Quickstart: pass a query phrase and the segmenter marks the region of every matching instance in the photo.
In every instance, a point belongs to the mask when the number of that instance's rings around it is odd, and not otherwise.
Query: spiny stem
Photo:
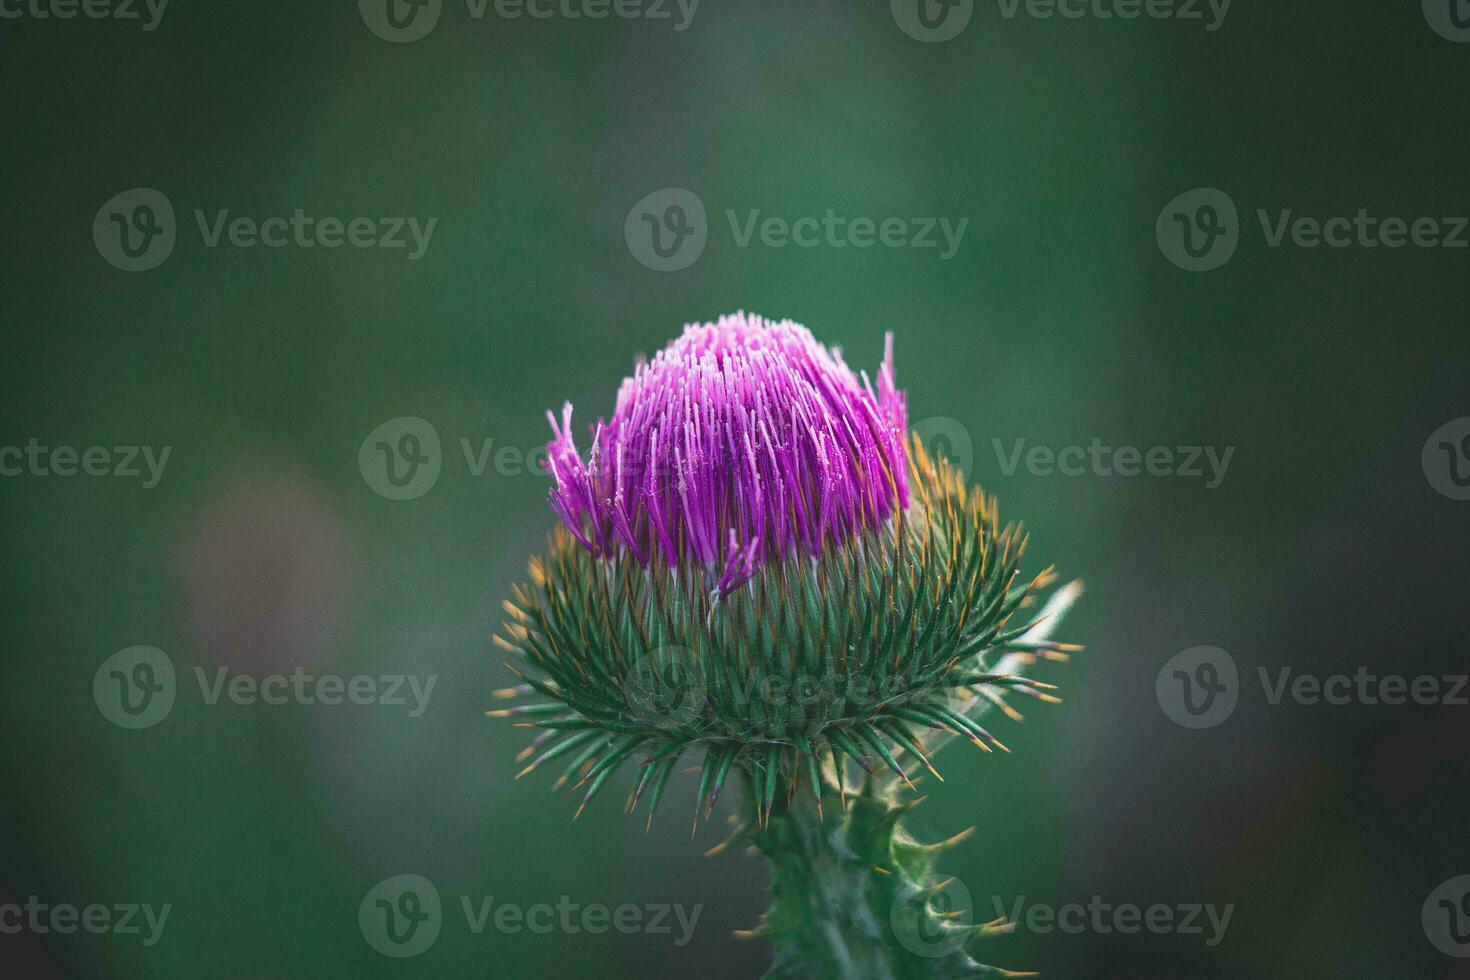
[[[897,801],[894,781],[869,776],[851,797],[848,810],[828,806],[819,814],[817,800],[802,780],[789,800],[782,799],[766,812],[761,773],[746,779],[745,834],[770,861],[772,870],[772,906],[752,935],[769,939],[776,955],[766,980],[933,980],[940,977],[1015,975],[977,963],[964,950],[969,941],[997,930],[968,924],[969,908],[946,913],[929,904],[946,885],[932,875],[933,864],[940,853],[966,839],[966,832],[938,844],[918,845],[902,828],[901,819],[919,800]],[[824,776],[822,795],[835,793],[835,786]]]

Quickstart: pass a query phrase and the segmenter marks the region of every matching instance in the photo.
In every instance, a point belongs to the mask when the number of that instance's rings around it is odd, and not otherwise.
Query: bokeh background
[[[1420,909],[1435,886],[1469,870],[1470,707],[1269,704],[1255,671],[1465,673],[1470,504],[1438,493],[1420,463],[1430,433],[1470,411],[1470,250],[1268,247],[1254,214],[1440,216],[1469,214],[1463,105],[1470,49],[1432,31],[1418,3],[1235,3],[1218,31],[1201,21],[1038,18],[977,2],[969,27],[944,44],[912,39],[885,4],[702,2],[690,20],[505,19],[446,0],[436,29],[410,44],[384,41],[349,2],[217,4],[173,0],[154,31],[123,20],[0,19],[4,200],[0,445],[173,447],[162,480],[25,474],[1,479],[4,670],[0,691],[0,902],[172,904],[160,943],[113,935],[0,934],[0,974],[22,977],[755,977],[767,962],[763,946],[731,937],[764,908],[765,868],[740,852],[702,858],[721,827],[687,833],[694,781],[682,779],[652,835],[607,792],[573,825],[575,800],[540,776],[512,782],[521,732],[481,716],[508,675],[490,643],[504,597],[551,525],[543,474],[467,467],[460,440],[528,453],[546,440],[545,410],[572,399],[580,426],[609,411],[619,378],[688,322],[740,309],[799,320],[871,370],[891,329],[913,419],[955,418],[973,443],[973,475],[1033,531],[1031,555],[1089,587],[1063,632],[1089,649],[1048,673],[1067,698],[1002,733],[1015,754],[952,759],[914,823],[929,838],[980,827],[947,863],[989,919],[993,901],[1234,904],[1228,934],[1212,948],[1198,935],[1015,933],[983,948],[988,961],[1058,977],[1470,977],[1426,938]],[[286,215],[436,217],[428,250],[205,247],[193,214]],[[460,895],[517,903],[703,903],[695,936],[470,933],[457,907]],[[969,218],[957,255],[916,248],[737,247],[724,213],[821,217],[829,208],[844,216]],[[1095,436],[1110,445],[1235,447],[1226,479],[1006,474],[991,442],[1086,446]],[[207,704],[193,672],[436,676],[429,707]],[[379,956],[358,929],[358,903],[379,880],[406,872],[430,877],[447,903],[440,939],[413,960]],[[1224,725],[1192,732],[1171,722],[1155,698],[1155,676],[1174,653],[1202,643],[1230,650],[1242,673],[1239,707]],[[1195,186],[1224,189],[1241,209],[1239,250],[1214,272],[1184,272],[1161,255],[1154,224],[1166,202]],[[177,701],[164,721],[136,732],[110,724],[92,697],[93,674],[109,655],[139,643],[165,650],[179,673]],[[177,210],[177,247],[156,269],[124,273],[99,256],[91,226],[104,201],[132,187],[158,188]],[[708,245],[689,268],[658,273],[634,259],[623,232],[630,207],[669,186],[691,189],[708,209]],[[443,441],[442,474],[430,492],[399,502],[376,493],[359,466],[359,445],[380,423],[407,415],[429,421]]]

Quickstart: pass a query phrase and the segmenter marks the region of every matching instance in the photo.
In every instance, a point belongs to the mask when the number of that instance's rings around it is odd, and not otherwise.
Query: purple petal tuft
[[[748,580],[763,563],[801,552],[816,555],[828,544],[846,542],[907,507],[906,398],[894,385],[892,334],[887,336],[876,392],[865,371],[859,379],[843,362],[840,350],[823,347],[804,326],[737,313],[713,323],[686,326],[683,334],[622,382],[611,422],[597,421],[586,460],[576,450],[571,428],[572,405],[564,405],[560,422],[549,412],[554,439],[548,444],[552,507],[579,543],[601,557],[631,556],[641,564],[693,558],[719,574],[717,592],[726,593]]]

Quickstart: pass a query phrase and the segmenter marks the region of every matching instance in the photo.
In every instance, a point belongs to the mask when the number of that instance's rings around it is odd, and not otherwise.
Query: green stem
[[[867,879],[875,874],[848,849],[838,826],[831,826],[819,815],[809,793],[788,803],[777,803],[765,827],[755,831],[756,843],[772,864],[773,914],[766,919],[772,925],[789,916],[789,927],[771,937],[777,946],[777,959],[771,977],[829,975],[842,980],[891,980],[893,973],[887,967],[882,935],[866,892]],[[818,964],[822,965],[822,972],[801,972]]]
[[[935,858],[947,845],[919,845],[901,828],[902,817],[917,801],[897,803],[894,788],[869,779],[843,810],[836,792],[823,795],[821,815],[809,790],[802,788],[791,801],[778,801],[764,826],[759,823],[748,791],[746,809],[749,838],[772,864],[772,904],[756,933],[774,944],[774,961],[766,980],[927,980],[931,978],[1013,974],[978,964],[965,953],[965,945],[987,930],[971,925],[967,907],[950,908],[951,901],[932,871]]]

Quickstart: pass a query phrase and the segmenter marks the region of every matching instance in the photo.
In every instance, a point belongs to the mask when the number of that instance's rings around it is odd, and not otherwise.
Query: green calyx
[[[1026,538],[1017,526],[1000,526],[993,501],[968,487],[945,459],[931,460],[916,439],[910,457],[912,500],[905,514],[852,542],[765,566],[749,583],[722,597],[715,589],[716,572],[695,564],[641,566],[594,557],[558,528],[547,556],[532,561],[532,581],[505,604],[511,618],[496,643],[519,658],[512,668],[524,682],[496,695],[530,701],[490,712],[543,731],[522,758],[530,760],[521,775],[554,762],[566,766],[558,785],[576,779],[587,803],[625,763],[641,768],[630,806],[650,796],[650,820],[671,772],[688,752],[701,756],[699,805],[707,815],[734,771],[751,774],[764,813],[799,783],[817,787],[821,756],[835,754],[867,772],[880,768],[908,782],[919,767],[935,772],[927,743],[937,733],[962,736],[985,751],[1006,747],[973,718],[975,704],[1001,704],[1010,690],[1051,701],[1047,685],[985,665],[995,654],[1062,659],[1074,647],[1028,636],[1034,623],[1020,614],[1054,578],[1049,569],[1023,583],[1018,576]]]

